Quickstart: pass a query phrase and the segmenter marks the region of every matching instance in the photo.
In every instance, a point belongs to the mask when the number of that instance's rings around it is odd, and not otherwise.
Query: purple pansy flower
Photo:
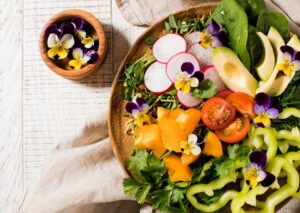
[[[184,62],[181,66],[181,73],[180,71],[177,75],[177,80],[175,83],[175,87],[176,89],[186,93],[190,92],[191,87],[197,87],[204,77],[203,73],[195,69],[194,65],[190,62]]]
[[[271,99],[267,94],[263,93],[257,93],[255,97],[254,114],[255,112],[256,116],[253,121],[257,126],[265,127],[269,127],[271,124],[271,119],[277,118],[279,113],[279,111],[277,108],[273,107],[272,106]]]
[[[250,154],[249,159],[250,157],[250,164],[248,168],[246,170],[244,174],[245,179],[248,184],[252,187],[253,187],[257,186],[258,182],[262,184],[262,186],[267,187],[271,185],[275,180],[275,176],[271,173],[264,170],[264,168],[267,162],[267,157],[265,153],[261,151],[255,151]]]
[[[282,60],[281,63],[278,64],[277,67],[280,72],[281,73],[289,77],[294,72],[299,70],[300,68],[300,52],[296,52],[291,46],[285,45],[286,46],[281,46],[280,48],[283,54]]]
[[[130,102],[127,103],[125,107],[127,112],[131,114],[135,120],[137,125],[138,126],[142,126],[144,122],[145,122],[149,121],[151,117],[147,114],[148,110],[149,110],[149,106],[143,98],[141,98],[137,97],[134,101]]]
[[[215,47],[224,45],[225,37],[225,33],[217,23],[213,20],[211,22],[203,32],[201,32],[200,37],[200,44],[205,48]]]

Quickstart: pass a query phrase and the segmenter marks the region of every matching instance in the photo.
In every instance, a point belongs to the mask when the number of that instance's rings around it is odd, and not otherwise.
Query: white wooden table
[[[135,27],[127,23],[119,12],[113,0],[0,0],[0,212],[9,213],[13,211],[24,189],[28,185],[44,158],[48,153],[53,144],[71,137],[83,126],[88,119],[98,116],[99,111],[107,107],[110,88],[114,75],[124,55],[130,46],[145,28]],[[78,81],[70,81],[55,74],[47,68],[41,59],[38,48],[38,40],[41,29],[46,21],[57,12],[69,8],[76,8],[83,9],[95,15],[104,24],[109,43],[109,51],[105,63],[100,70],[84,80]],[[300,212],[299,207],[287,208],[280,212]]]
[[[0,212],[11,213],[21,193],[28,184],[36,171],[54,143],[72,137],[85,123],[89,118],[98,116],[100,110],[107,107],[110,88],[114,75],[124,55],[129,47],[145,29],[140,27],[134,27],[126,22],[118,10],[113,0],[0,0],[0,94]],[[85,10],[92,13],[104,24],[109,44],[109,50],[105,63],[100,70],[86,79],[79,81],[73,81],[62,78],[48,69],[40,57],[38,46],[38,40],[41,29],[46,21],[57,12],[69,8],[76,8]]]

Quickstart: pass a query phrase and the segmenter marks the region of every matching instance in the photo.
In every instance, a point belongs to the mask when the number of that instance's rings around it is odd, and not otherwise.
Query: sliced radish
[[[211,55],[213,48],[207,48],[207,49],[203,47],[199,43],[195,43],[191,45],[187,52],[193,54],[199,61],[201,65],[201,69],[202,68],[206,66],[211,65],[213,64],[211,59]]]
[[[166,70],[166,65],[158,62],[155,62],[149,66],[145,73],[144,78],[144,82],[146,87],[152,92],[156,94],[161,94],[167,92],[171,87],[173,83],[170,81],[166,74],[165,68]]]
[[[192,44],[200,42],[200,36],[201,32],[197,31],[192,33],[191,33],[185,37],[185,39],[187,43],[188,49]]]
[[[170,33],[161,37],[154,43],[153,48],[153,54],[156,60],[161,63],[167,63],[170,58],[175,55],[181,52],[186,52],[187,46],[185,39],[181,36],[177,34]]]
[[[225,84],[223,82],[214,66],[208,66],[204,68],[202,72],[204,73],[204,78],[208,78],[209,79],[215,83],[216,83],[217,87],[217,92],[222,91],[220,90],[225,90],[226,88]]]
[[[200,71],[200,68],[199,63],[195,56],[191,55],[193,54],[185,53],[178,53],[169,60],[166,67],[166,71],[167,75],[172,82],[175,83],[177,80],[178,73],[182,72],[183,71],[187,71],[182,69],[184,64],[190,63],[194,68],[194,71]]]
[[[193,97],[190,93],[185,93],[179,90],[177,92],[177,97],[180,103],[185,107],[190,108],[198,106],[202,101],[202,99],[198,99]]]

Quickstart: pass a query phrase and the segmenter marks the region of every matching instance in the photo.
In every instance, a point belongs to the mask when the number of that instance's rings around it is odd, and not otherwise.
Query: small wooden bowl
[[[85,77],[89,75],[100,68],[100,67],[104,61],[107,51],[107,42],[104,29],[102,25],[96,17],[89,13],[82,10],[74,9],[66,10],[60,12],[52,17],[45,25],[41,32],[40,36],[39,47],[41,56],[44,61],[49,68],[56,73],[66,78],[71,79],[80,79]],[[73,17],[79,17],[91,26],[96,33],[99,39],[99,45],[98,50],[99,60],[94,64],[89,64],[85,66],[79,70],[74,70],[70,68],[62,68],[62,66],[59,66],[59,62],[52,59],[47,56],[47,41],[45,37],[45,31],[49,25],[57,23],[61,23],[64,21],[69,20]]]

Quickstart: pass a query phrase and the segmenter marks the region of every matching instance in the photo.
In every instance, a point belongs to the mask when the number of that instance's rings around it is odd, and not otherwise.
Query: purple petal
[[[300,52],[297,52],[295,55],[294,60],[300,61]]]
[[[271,101],[271,99],[267,94],[263,93],[258,93],[257,95],[256,93],[255,100],[256,104],[257,104],[264,107],[266,109],[268,109],[270,105]]]
[[[88,63],[93,64],[94,64],[99,60],[99,56],[97,52],[93,50],[91,51],[95,52],[93,54],[89,54],[90,58],[90,61],[89,59]]]
[[[184,62],[181,66],[181,71],[186,72],[190,75],[193,75],[195,71],[195,69],[194,65],[190,62]]]
[[[140,107],[147,102],[142,98],[137,97],[135,100],[135,101],[139,107]]]
[[[83,26],[84,22],[83,19],[82,19],[78,17],[74,17],[72,20],[72,22],[75,26],[76,31],[77,30],[81,30]]]
[[[125,108],[127,112],[132,114],[133,112],[133,110],[139,110],[139,106],[134,102],[128,102],[125,107]]]
[[[204,77],[204,75],[201,71],[197,71],[193,74],[192,78],[193,77],[197,78],[199,82],[203,81]]]
[[[266,171],[266,176],[264,180],[262,181],[261,182],[262,186],[267,187],[273,184],[276,178],[273,174]]]
[[[265,153],[261,151],[253,151],[250,155],[250,161],[251,163],[255,163],[259,168],[263,168],[266,164],[267,160],[267,157]]]
[[[212,47],[216,47],[224,45],[223,44],[223,43],[219,38],[218,36],[213,36],[211,37],[213,41],[212,43]]]
[[[279,104],[275,102],[271,102],[270,107],[270,108],[274,108],[278,110],[279,113],[282,112],[283,109],[280,104]]]
[[[218,34],[220,30],[220,26],[212,19],[211,23],[207,26],[207,30],[213,35],[214,35]]]
[[[269,118],[273,119],[278,117],[279,113],[278,109],[274,108],[269,108],[266,112]]]
[[[254,113],[257,115],[263,112],[265,112],[265,108],[264,107],[257,104],[255,104],[254,107]]]
[[[294,56],[294,49],[291,47],[287,45],[283,45],[285,46],[281,46],[280,48],[282,52],[283,53],[290,57],[291,58],[295,57]]]
[[[296,71],[300,70],[300,60],[295,60],[291,63],[294,65],[295,65],[295,71]]]
[[[65,23],[62,23],[60,27],[62,34],[62,35],[69,34],[73,35],[74,33],[74,28],[72,24],[68,22],[63,22]]]
[[[52,33],[53,33],[60,37],[60,32],[59,32],[56,24],[52,24],[48,26],[45,31],[45,37],[48,38],[48,36]]]

